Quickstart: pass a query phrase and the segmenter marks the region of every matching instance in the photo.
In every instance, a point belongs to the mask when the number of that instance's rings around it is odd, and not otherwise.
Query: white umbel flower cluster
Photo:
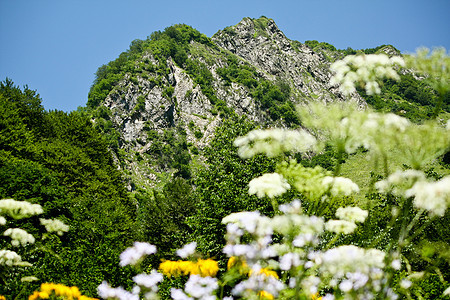
[[[252,297],[259,292],[265,291],[270,294],[274,297],[277,297],[280,291],[286,287],[284,283],[271,276],[268,276],[264,274],[258,274],[257,272],[253,272],[249,278],[235,285],[235,286],[232,290],[232,294],[237,296],[241,296],[245,299],[252,299]]]
[[[257,154],[262,153],[270,157],[275,157],[286,152],[306,152],[314,149],[317,140],[310,134],[304,130],[267,129],[265,130],[253,130],[246,135],[238,138],[234,141],[234,145],[239,148],[238,151],[238,155],[243,158],[250,158]]]
[[[104,299],[110,299],[131,300],[140,300],[139,295],[134,294],[127,291],[124,288],[120,287],[114,288],[109,285],[105,280],[104,282],[98,286],[97,291],[99,296]]]
[[[238,228],[242,229],[251,234],[258,236],[264,236],[272,234],[271,220],[267,217],[262,215],[257,211],[252,211],[250,212],[245,211],[241,212],[233,213],[223,218],[222,221],[223,224],[235,224]],[[237,230],[237,228],[232,228],[227,225],[227,229]]]
[[[353,193],[358,193],[359,189],[358,185],[351,180],[347,178],[343,177],[335,177],[327,176],[323,179],[322,184],[328,188],[329,188],[330,192],[333,196],[349,196]]]
[[[323,218],[315,216],[302,215],[298,214],[286,214],[284,215],[280,215],[274,216],[271,220],[270,224],[275,232],[282,233],[280,234],[286,235],[290,233],[299,234],[318,234],[322,232],[324,226],[324,222]]]
[[[249,183],[249,194],[251,195],[256,194],[257,197],[262,198],[266,196],[270,198],[281,195],[287,191],[290,187],[290,186],[286,179],[281,175],[277,173],[266,173],[259,177],[252,179]]]
[[[64,232],[68,232],[69,230],[69,226],[65,224],[61,221],[57,219],[46,219],[40,218],[40,221],[41,225],[45,226],[47,232],[56,232],[59,236],[63,235]]]
[[[11,239],[11,244],[16,247],[21,246],[19,245],[25,246],[28,244],[32,244],[35,242],[35,238],[24,230],[19,228],[9,228],[4,232],[3,236],[9,236],[12,240]]]
[[[206,300],[209,299],[213,300],[217,298],[213,294],[215,290],[219,287],[217,278],[207,277],[202,277],[198,275],[191,275],[185,285],[185,292],[196,299],[202,299]]]
[[[410,126],[410,122],[406,118],[398,116],[392,113],[380,114],[382,113],[369,113],[359,111],[344,118],[339,122],[336,129],[341,137],[346,137],[345,147],[346,153],[353,153],[360,147],[370,150],[375,150],[389,143],[390,138],[404,132]]]
[[[352,222],[358,222],[363,223],[367,217],[369,212],[358,207],[339,207],[337,210],[335,215],[340,219]]]
[[[333,232],[338,234],[342,233],[343,234],[349,234],[353,232],[356,229],[357,225],[353,222],[342,220],[330,220],[325,223],[325,229],[328,231]]]
[[[157,293],[159,288],[157,284],[163,281],[163,275],[155,270],[153,269],[150,274],[139,274],[133,277],[133,280],[136,284],[133,289],[133,294],[139,295],[141,292],[144,296],[144,299],[149,300],[156,299],[160,299]]]
[[[20,219],[29,217],[35,215],[42,214],[43,212],[42,206],[38,204],[33,204],[29,202],[25,201],[17,201],[13,199],[2,199],[0,202],[0,214],[7,214],[11,217],[15,219]]]
[[[403,171],[398,170],[388,176],[386,180],[379,181],[375,183],[375,187],[379,192],[384,193],[391,193],[397,196],[405,196],[405,191],[409,189],[417,182],[422,182],[427,180],[424,172],[417,170],[410,169]]]
[[[405,194],[408,198],[414,196],[414,205],[419,208],[425,209],[429,211],[431,215],[444,216],[446,210],[450,204],[450,176],[447,176],[436,182],[432,182],[420,181],[416,182],[413,187],[405,192]]]
[[[385,252],[375,249],[367,249],[361,248],[351,245],[345,245],[330,249],[324,252],[316,252],[310,254],[310,258],[322,274],[329,276],[331,278],[330,285],[340,289],[342,292],[352,294],[352,292],[359,290],[359,292],[369,296],[372,290],[379,292],[381,288],[382,270],[384,268]],[[363,297],[360,299],[372,299]]]
[[[383,269],[385,264],[384,265],[385,252],[375,249],[366,249],[351,245],[344,245],[330,249],[322,253],[316,254],[314,258],[315,263],[319,265],[321,270],[335,277],[343,277],[349,272],[361,272],[365,274],[369,274],[373,268]]]
[[[135,265],[141,261],[146,255],[150,255],[156,253],[156,248],[155,246],[145,242],[134,242],[134,243],[133,247],[130,247],[120,254],[120,264],[122,267],[128,265]]]
[[[155,270],[152,270],[150,274],[139,274],[134,277],[133,276],[133,281],[138,285],[149,289],[153,289],[158,286],[156,285],[163,280],[163,275]]]
[[[6,250],[2,249],[4,250],[0,250],[0,266],[10,266],[19,265],[22,261],[21,256],[15,252],[14,251]]]
[[[329,82],[333,85],[339,85],[341,90],[344,94],[348,95],[356,91],[355,85],[357,84],[365,85],[365,90],[368,95],[379,94],[381,90],[377,80],[385,78],[390,78],[398,80],[399,76],[393,66],[404,66],[405,64],[403,59],[397,55],[390,58],[384,54],[372,54],[370,55],[351,55],[347,56],[342,60],[337,61],[332,64],[330,68],[335,74]]]
[[[184,258],[186,258],[191,255],[194,254],[197,246],[197,244],[196,242],[192,242],[192,243],[187,244],[182,248],[177,250],[176,253],[179,257]]]

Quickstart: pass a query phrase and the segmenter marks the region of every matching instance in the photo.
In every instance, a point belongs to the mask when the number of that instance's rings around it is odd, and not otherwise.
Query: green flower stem
[[[432,118],[435,119],[436,119],[440,112],[442,108],[444,100],[444,94],[446,93],[440,92],[439,91],[439,95],[438,100],[435,107],[433,111]]]
[[[220,283],[220,295],[219,299],[223,299],[224,293],[224,289],[225,283]]]
[[[408,240],[406,239],[405,238],[416,224],[417,223],[424,212],[426,210],[422,209],[420,210],[419,210],[413,219],[408,226],[404,229],[402,227],[402,231],[399,238],[398,244],[400,248],[404,246]],[[421,232],[419,230],[415,232],[415,236],[419,233]],[[424,227],[422,225],[421,229],[422,231]],[[425,225],[427,224],[426,222]]]
[[[25,289],[25,286],[28,284],[24,284],[23,283],[22,288],[19,293],[18,293],[14,299],[15,300],[23,299],[23,297],[18,297],[21,296]]]
[[[343,154],[345,151],[345,146],[344,142],[341,141],[340,140],[336,146],[337,152],[337,163],[334,171],[333,176],[336,177],[340,174],[342,163]]]
[[[385,228],[387,229],[382,232],[373,240],[369,246],[369,248],[373,248],[377,246],[380,241],[388,234],[389,230],[386,230],[393,227],[397,220],[397,216],[392,216],[392,217],[388,225]]]
[[[339,233],[336,233],[334,237],[329,241],[324,249],[330,249],[330,248],[338,239],[340,235]]]
[[[271,197],[273,198],[270,198],[272,207],[274,212],[274,214],[278,214],[280,212],[278,208],[279,208],[279,206],[278,202],[275,197]]]

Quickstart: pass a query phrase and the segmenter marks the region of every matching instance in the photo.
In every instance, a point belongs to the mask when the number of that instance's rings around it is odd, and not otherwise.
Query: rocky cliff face
[[[120,135],[119,151],[118,160],[137,184],[148,186],[156,185],[163,172],[174,170],[169,162],[155,164],[155,160],[162,155],[158,148],[168,144],[160,138],[170,131],[176,136],[182,137],[187,145],[184,150],[192,152],[193,148],[201,149],[207,145],[225,114],[217,110],[217,102],[223,103],[230,110],[239,115],[245,115],[251,120],[276,126],[284,126],[283,119],[275,120],[269,116],[267,110],[254,97],[254,87],[235,80],[226,81],[219,71],[230,67],[230,57],[250,70],[258,80],[275,83],[282,82],[289,87],[289,96],[286,101],[296,104],[312,101],[340,101],[345,100],[337,88],[329,85],[331,59],[320,52],[315,52],[305,45],[288,39],[278,28],[273,20],[263,17],[259,19],[245,18],[238,24],[218,32],[211,39],[215,45],[210,46],[193,41],[189,45],[188,59],[207,69],[211,77],[209,83],[214,92],[214,97],[205,93],[205,86],[195,80],[195,74],[186,70],[170,57],[164,62],[165,75],[161,75],[157,68],[152,66],[162,65],[151,51],[146,51],[135,65],[147,65],[149,72],[128,72],[111,91],[101,105],[108,109],[112,123]],[[356,93],[353,98],[358,101],[364,102]]]
[[[307,46],[290,40],[281,32],[273,20],[264,18],[253,20],[249,18],[245,18],[238,24],[217,33],[213,36],[213,40],[221,47],[237,55],[265,72],[268,78],[274,80],[278,77],[288,81],[295,92],[293,96],[294,100],[298,103],[307,100],[328,101],[332,99],[344,99],[335,87],[331,87],[328,83],[331,76],[329,69],[330,61],[321,53],[316,53]]]

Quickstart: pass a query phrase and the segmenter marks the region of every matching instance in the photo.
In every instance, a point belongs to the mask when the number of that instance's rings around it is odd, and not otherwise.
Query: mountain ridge
[[[172,164],[174,151],[182,153],[189,161],[206,147],[224,118],[234,115],[244,116],[263,127],[301,126],[294,106],[311,101],[323,102],[353,100],[365,106],[365,102],[357,92],[349,98],[343,96],[338,87],[328,84],[332,74],[328,67],[336,59],[343,57],[342,53],[323,50],[313,50],[308,45],[288,39],[272,19],[262,17],[258,19],[245,18],[237,24],[219,31],[209,38],[187,25],[175,25],[162,32],[155,32],[145,41],[133,41],[128,52],[124,52],[118,59],[100,68],[89,96],[88,106],[94,111],[94,120],[107,135],[112,132],[113,150],[118,164],[134,181],[139,177],[139,185],[154,187],[164,171],[175,175],[177,168]],[[120,73],[109,77],[115,79],[103,99],[93,101],[97,87],[105,83],[100,72],[121,63],[127,67]],[[171,140],[181,148],[177,150],[163,148],[168,145],[175,147],[163,135],[172,135]],[[146,163],[136,163],[136,156]],[[164,150],[168,153],[161,164]]]

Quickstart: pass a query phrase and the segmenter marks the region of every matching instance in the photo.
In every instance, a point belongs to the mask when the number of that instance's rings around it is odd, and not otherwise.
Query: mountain
[[[379,110],[396,112],[416,121],[430,114],[430,107],[436,95],[426,85],[407,73],[403,74],[401,82],[386,81],[383,87],[384,94],[380,96],[368,96],[362,90],[346,98],[337,87],[330,85],[330,64],[350,54],[363,53],[384,53],[390,56],[402,54],[392,46],[384,45],[375,48],[356,51],[350,48],[339,50],[327,43],[314,41],[298,42],[287,38],[272,19],[262,17],[258,19],[245,18],[237,24],[221,30],[209,38],[187,25],[175,25],[153,33],[145,40],[134,40],[127,51],[123,52],[118,58],[99,68],[88,98],[88,108],[98,129],[103,132],[115,156],[116,163],[126,174],[129,191],[139,187],[160,187],[172,176],[179,176],[190,179],[192,166],[203,162],[203,151],[209,144],[223,120],[235,116],[245,116],[247,120],[263,127],[294,127],[302,126],[295,109],[296,105],[317,101],[324,102],[353,100],[367,107],[367,101]]]
[[[135,185],[156,186],[165,172],[180,173],[185,177],[191,176],[186,168],[191,159],[202,151],[214,135],[216,129],[224,119],[234,115],[245,116],[263,126],[300,126],[295,110],[295,105],[311,101],[344,101],[344,97],[336,87],[330,86],[330,63],[344,55],[337,51],[313,50],[309,45],[288,39],[271,19],[263,17],[257,19],[244,18],[238,25],[225,28],[209,38],[187,25],[176,25],[168,28],[163,32],[155,32],[144,41],[133,41],[128,51],[121,54],[119,58],[100,68],[89,96],[88,106],[94,111],[94,121],[109,137],[119,165],[130,177],[129,190]],[[364,100],[356,93],[351,97],[364,105]]]

